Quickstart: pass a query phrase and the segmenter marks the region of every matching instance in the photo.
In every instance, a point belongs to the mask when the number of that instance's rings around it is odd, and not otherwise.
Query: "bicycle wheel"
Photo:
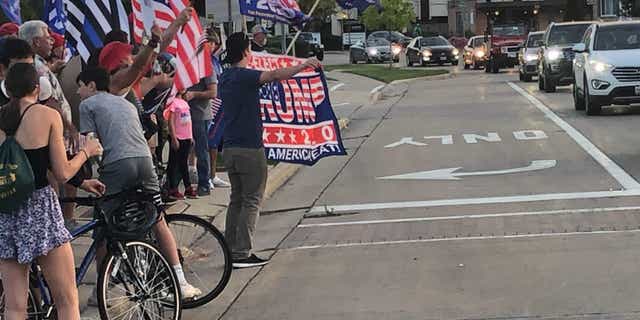
[[[147,243],[134,241],[124,244],[124,253],[109,253],[105,259],[99,272],[97,288],[98,292],[98,302],[101,319],[159,319],[176,320],[180,319],[182,308],[180,290],[175,272],[169,263],[156,248]]]
[[[231,255],[221,232],[215,228],[212,224],[201,218],[186,214],[174,214],[164,216],[175,238],[181,262],[187,281],[201,290],[203,294],[193,299],[183,301],[183,307],[187,309],[201,306],[213,300],[224,290],[231,276],[232,268]]]
[[[39,300],[36,293],[36,288],[30,285],[28,293],[27,308],[27,320],[37,320],[44,319],[44,316],[41,311]],[[2,284],[2,280],[0,278],[0,319],[4,319],[5,303],[5,293],[4,288]]]

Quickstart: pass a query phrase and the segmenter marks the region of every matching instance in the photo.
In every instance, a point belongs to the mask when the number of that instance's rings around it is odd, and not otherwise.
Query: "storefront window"
[[[617,16],[619,4],[619,0],[600,0],[600,6],[601,10],[600,15],[604,17],[611,16]]]

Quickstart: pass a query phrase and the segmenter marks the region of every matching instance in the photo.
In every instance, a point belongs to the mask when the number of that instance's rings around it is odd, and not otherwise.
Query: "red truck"
[[[488,50],[487,65],[485,69],[486,72],[498,73],[501,68],[512,68],[518,64],[518,54],[520,47],[526,39],[527,35],[524,25],[495,25],[492,29],[491,35],[486,42],[488,45]]]

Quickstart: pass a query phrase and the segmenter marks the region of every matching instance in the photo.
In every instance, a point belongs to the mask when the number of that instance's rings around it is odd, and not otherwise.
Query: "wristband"
[[[85,156],[87,161],[88,161],[90,157],[89,157],[87,152],[83,149],[81,149],[81,152],[84,153]]]

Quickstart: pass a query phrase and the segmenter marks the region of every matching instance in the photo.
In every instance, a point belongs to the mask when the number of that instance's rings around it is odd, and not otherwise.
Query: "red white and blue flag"
[[[244,15],[250,16],[294,26],[301,29],[303,26],[310,18],[309,16],[304,14],[295,0],[239,0],[240,11]]]
[[[260,106],[263,123],[263,141],[267,158],[271,160],[308,165],[314,165],[319,159],[329,156],[346,155],[346,151],[343,145],[338,122],[331,105],[325,76],[322,70],[314,70],[308,69],[287,80],[265,84],[260,89]],[[256,70],[267,71],[302,64],[304,59],[287,56],[254,53],[248,67]]]
[[[213,71],[209,47],[205,45],[203,50],[198,50],[205,36],[197,15],[194,11],[192,18],[178,33],[176,39],[170,46],[167,51],[176,57],[176,73],[174,79],[174,85],[177,91],[183,91],[196,84],[203,78],[212,75]],[[180,12],[190,5],[189,0],[132,0],[132,6],[133,10],[134,40],[139,43],[141,42],[145,27],[143,22],[144,18],[140,1],[152,1],[151,5],[155,12],[155,23],[160,29],[164,30],[179,16]]]

